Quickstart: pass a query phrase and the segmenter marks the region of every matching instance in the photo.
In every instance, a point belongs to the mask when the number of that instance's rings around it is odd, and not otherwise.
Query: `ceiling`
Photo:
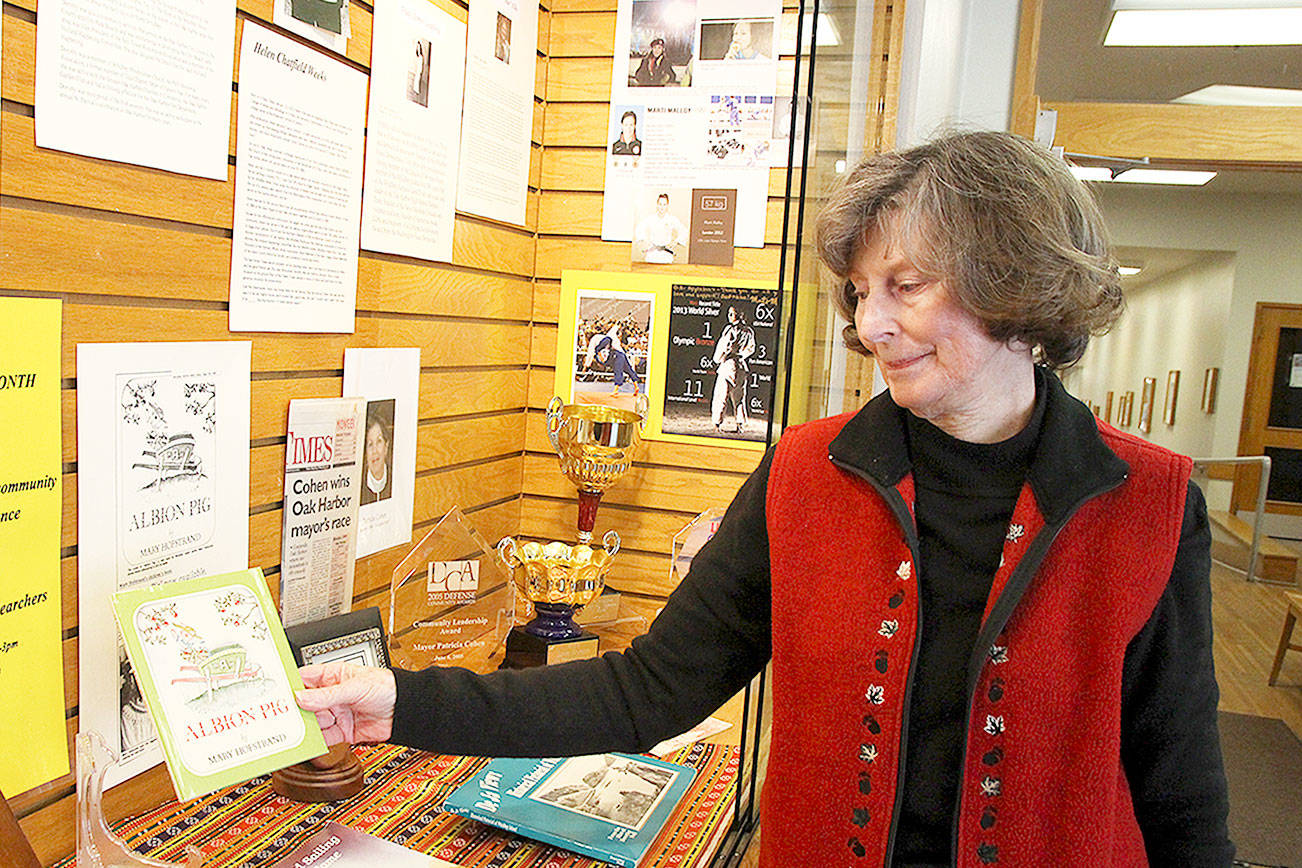
[[[1109,0],[1044,0],[1037,75],[1037,92],[1043,101],[1069,101],[1165,102],[1213,83],[1285,88],[1302,88],[1302,46],[1186,47],[1103,47],[1102,40],[1108,22]]]
[[[1044,0],[1036,85],[1037,94],[1044,102],[1164,102],[1214,83],[1283,88],[1302,88],[1302,46],[1186,47],[1104,47],[1102,43],[1110,8],[1108,0]],[[1202,189],[1207,191],[1302,194],[1302,165],[1294,172],[1224,171]]]

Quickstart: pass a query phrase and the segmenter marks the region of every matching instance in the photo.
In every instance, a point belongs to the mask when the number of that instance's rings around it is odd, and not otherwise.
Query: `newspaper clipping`
[[[290,402],[286,448],[281,571],[281,616],[285,626],[313,621],[351,610],[357,531],[363,429],[366,402],[364,398],[296,399]]]

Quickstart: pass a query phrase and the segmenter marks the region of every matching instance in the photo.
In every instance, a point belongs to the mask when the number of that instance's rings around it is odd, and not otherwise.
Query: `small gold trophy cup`
[[[536,617],[523,627],[514,627],[508,636],[503,668],[521,668],[595,656],[599,637],[582,630],[572,619],[577,610],[601,593],[613,559],[619,548],[619,536],[612,530],[604,535],[601,549],[591,546],[597,509],[602,495],[629,469],[647,412],[646,397],[639,395],[636,410],[581,404],[565,405],[559,397],[553,397],[547,409],[548,436],[558,456],[562,472],[576,485],[580,497],[576,546],[559,542],[518,544],[510,536],[501,540],[497,551],[512,572],[516,586],[535,608]]]

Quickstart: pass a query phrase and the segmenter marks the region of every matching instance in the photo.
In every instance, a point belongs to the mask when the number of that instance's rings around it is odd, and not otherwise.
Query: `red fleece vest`
[[[1101,431],[1107,445],[1131,466],[1124,484],[1081,505],[1058,534],[986,657],[971,703],[959,815],[957,865],[1140,867],[1147,864],[1119,754],[1121,676],[1126,646],[1146,622],[1169,579],[1181,526],[1190,460],[1104,426]],[[828,460],[828,445],[850,417],[840,416],[789,429],[778,445],[769,481],[767,510],[772,570],[773,716],[771,752],[762,800],[761,867],[883,865],[897,802],[908,678],[917,627],[917,587],[913,554],[892,511],[868,481]],[[1015,508],[986,610],[986,619],[1018,563],[1046,527],[1028,485]],[[912,476],[895,487],[913,513]]]

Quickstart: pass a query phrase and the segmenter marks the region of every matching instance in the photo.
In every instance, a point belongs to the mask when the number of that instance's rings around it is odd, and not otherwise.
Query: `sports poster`
[[[764,246],[771,145],[775,123],[782,5],[774,0],[621,0],[617,7],[606,156],[602,239],[633,242],[632,261],[664,265],[687,263],[687,229],[694,190],[727,189],[735,198],[735,226],[730,230],[735,246]]]
[[[763,450],[772,411],[779,292],[771,281],[693,277],[692,284],[676,283],[673,276],[565,270],[562,277],[554,392],[567,403],[600,403],[634,410],[641,394],[646,396],[649,410],[642,438]],[[719,425],[714,424],[717,403]]]
[[[687,284],[674,284],[671,289],[670,338],[667,354],[661,425],[662,432],[765,443],[773,407],[774,363],[776,358],[778,293],[775,289]]]

